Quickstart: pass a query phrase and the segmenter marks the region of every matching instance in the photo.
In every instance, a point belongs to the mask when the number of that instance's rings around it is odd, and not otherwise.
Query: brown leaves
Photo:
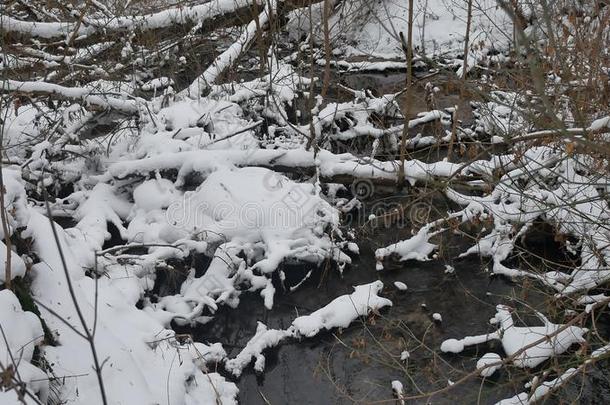
[[[12,364],[11,364],[2,371],[0,373],[0,386],[4,391],[14,388],[15,384],[14,383],[15,374],[15,370]]]

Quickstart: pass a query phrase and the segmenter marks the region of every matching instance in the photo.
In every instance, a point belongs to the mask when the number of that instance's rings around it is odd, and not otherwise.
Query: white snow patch
[[[377,296],[383,287],[382,281],[376,281],[371,283],[354,287],[353,294],[340,296],[324,307],[316,311],[309,315],[298,317],[293,321],[292,326],[295,330],[298,336],[311,337],[317,334],[322,330],[328,330],[334,328],[345,328],[349,326],[351,322],[360,317],[366,316],[372,311],[376,311],[386,306],[391,306],[392,302],[385,298]]]
[[[406,291],[408,288],[406,284],[402,282],[398,281],[396,281],[395,280],[394,285],[398,290],[402,291]]]
[[[394,379],[391,383],[392,388],[393,392],[396,397],[398,402],[400,405],[404,405],[405,404],[404,395],[404,389],[403,384],[399,381]]]
[[[254,367],[255,371],[260,372],[264,371],[265,363],[265,356],[261,353],[266,349],[271,348],[276,346],[284,339],[293,335],[292,330],[278,330],[268,329],[262,322],[258,322],[256,333],[248,342],[245,348],[239,353],[237,357],[229,360],[225,364],[225,368],[238,378],[247,365],[254,359],[255,361]]]
[[[502,305],[498,305],[496,314],[492,321],[498,325],[498,331],[490,334],[466,337],[460,340],[452,339],[445,340],[441,345],[441,351],[446,352],[459,353],[467,346],[479,344],[492,340],[500,340],[508,357],[515,356],[512,360],[514,365],[524,368],[533,368],[550,358],[561,354],[568,350],[572,344],[585,342],[584,337],[588,329],[572,326],[566,326],[552,323],[541,314],[537,314],[545,326],[519,327],[514,325],[510,309]],[[529,345],[534,346],[525,349]]]
[[[486,353],[478,360],[476,365],[477,369],[482,369],[480,373],[481,377],[489,377],[494,374],[497,370],[501,368],[502,364],[501,363],[502,359],[498,354],[494,353]]]

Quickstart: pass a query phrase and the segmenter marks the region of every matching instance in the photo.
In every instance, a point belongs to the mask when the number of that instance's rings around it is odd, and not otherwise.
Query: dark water
[[[391,381],[396,379],[402,382],[408,396],[445,388],[449,380],[456,381],[468,370],[474,369],[477,357],[488,351],[502,352],[498,344],[492,343],[466,350],[462,355],[437,355],[440,344],[444,339],[492,331],[487,322],[495,313],[495,304],[511,302],[511,297],[523,298],[521,290],[505,279],[489,277],[485,264],[476,259],[454,262],[455,274],[445,274],[442,260],[402,263],[380,272],[375,271],[374,249],[403,237],[407,230],[391,228],[371,233],[360,245],[361,254],[341,277],[335,269],[316,269],[313,277],[293,293],[278,293],[273,311],[266,311],[258,294],[244,295],[238,309],[221,309],[212,323],[191,331],[197,341],[221,341],[231,356],[235,356],[255,333],[257,321],[262,321],[270,328],[283,329],[288,327],[296,316],[312,312],[340,295],[351,293],[352,286],[380,279],[386,284],[382,296],[392,299],[394,306],[377,316],[356,322],[346,330],[329,332],[308,340],[290,342],[265,353],[267,361],[265,374],[259,376],[249,367],[237,382],[240,389],[240,403],[245,404],[338,404],[392,402]],[[449,391],[416,402],[455,403],[456,394],[461,398],[460,403],[475,403],[480,390],[482,404],[513,395],[521,387],[508,385],[505,373],[500,372],[485,384],[477,377]],[[401,281],[409,285],[406,292],[397,291],[393,281]],[[407,349],[412,356],[406,364],[399,360],[400,353]],[[464,250],[467,244],[452,245],[445,241],[450,246],[444,251]],[[285,270],[290,278],[290,271],[302,273],[309,269],[295,266]],[[441,323],[434,322],[431,315],[437,311],[444,318]]]
[[[530,284],[491,276],[486,262],[474,257],[459,260],[455,259],[471,243],[466,237],[444,236],[434,242],[440,244],[439,258],[428,262],[408,262],[389,264],[382,273],[375,270],[375,249],[409,237],[409,228],[393,225],[376,229],[359,228],[357,240],[361,253],[341,276],[336,268],[314,268],[303,265],[286,266],[284,270],[291,285],[311,269],[314,275],[294,292],[282,291],[278,284],[274,307],[271,311],[266,310],[258,293],[243,294],[238,309],[221,308],[211,323],[200,327],[181,331],[191,333],[196,341],[222,343],[231,357],[235,356],[255,333],[258,320],[275,329],[287,329],[295,317],[312,312],[339,296],[353,292],[352,286],[382,280],[386,286],[381,295],[392,300],[394,305],[380,314],[355,322],[347,329],[323,333],[312,339],[289,341],[265,352],[266,368],[262,375],[257,375],[250,366],[237,381],[240,403],[248,405],[281,404],[396,404],[391,388],[391,380],[401,380],[407,396],[421,396],[407,403],[461,404],[492,403],[524,391],[524,383],[530,378],[521,370],[505,367],[486,380],[476,376],[446,390],[450,380],[455,382],[476,368],[476,360],[487,351],[505,355],[498,341],[469,348],[459,355],[439,354],[442,340],[486,333],[495,329],[488,323],[499,303],[511,305],[525,311],[527,307],[545,312],[553,295]],[[595,369],[585,378],[574,379],[561,393],[548,399],[545,403],[610,403],[610,385],[605,364]],[[405,73],[342,75],[342,81],[352,88],[375,88],[381,93],[400,91]],[[537,255],[566,263],[570,261],[552,240],[551,234],[539,232],[528,239],[527,250],[536,250]],[[452,106],[455,100],[449,87],[442,87],[440,107]],[[442,215],[449,207],[436,200],[430,202],[432,216]],[[409,289],[405,292],[397,291],[393,281],[405,282]],[[400,362],[400,352],[408,350],[411,356],[408,362]],[[445,263],[455,267],[454,274],[445,274]],[[431,315],[436,312],[441,314],[443,322],[434,322]],[[421,98],[413,107],[422,111],[426,108]]]
[[[402,381],[407,396],[422,396],[407,403],[462,404],[478,403],[491,404],[525,390],[523,385],[529,378],[524,371],[511,367],[504,368],[485,381],[477,375],[447,390],[449,380],[455,382],[476,368],[476,360],[487,351],[504,355],[499,342],[491,342],[467,349],[459,355],[441,354],[439,348],[442,340],[486,333],[495,329],[487,323],[495,313],[495,305],[500,303],[514,306],[532,325],[531,308],[547,312],[551,295],[535,286],[493,276],[487,271],[488,263],[476,257],[458,260],[454,259],[469,246],[469,241],[461,236],[444,236],[434,241],[441,246],[438,259],[425,262],[388,263],[384,271],[375,271],[374,249],[408,237],[410,233],[408,227],[392,225],[375,229],[359,227],[358,239],[361,253],[341,276],[335,268],[313,268],[303,265],[286,266],[287,283],[294,284],[311,269],[314,275],[295,292],[282,292],[279,284],[274,307],[270,312],[264,308],[262,298],[257,294],[244,294],[238,309],[221,308],[211,323],[188,331],[199,342],[222,342],[230,356],[234,357],[254,334],[258,320],[275,329],[287,329],[296,316],[307,314],[325,305],[338,296],[352,292],[352,286],[382,280],[385,286],[381,295],[392,300],[394,305],[380,314],[354,322],[348,329],[322,333],[314,338],[287,342],[266,352],[266,370],[259,376],[250,365],[236,382],[240,390],[239,399],[241,404],[394,404],[391,388],[391,380]],[[577,378],[557,395],[548,399],[546,403],[602,403],[610,397],[607,364],[595,368],[586,378]],[[536,255],[550,257],[563,262],[568,261],[543,225],[523,242]],[[394,280],[407,283],[408,290],[404,292],[395,289]],[[430,201],[438,210],[437,215],[448,209],[440,201]],[[400,361],[400,353],[407,349],[412,357],[405,363]],[[445,274],[445,263],[455,267],[454,274]],[[444,319],[439,323],[433,321],[432,316],[437,311]]]

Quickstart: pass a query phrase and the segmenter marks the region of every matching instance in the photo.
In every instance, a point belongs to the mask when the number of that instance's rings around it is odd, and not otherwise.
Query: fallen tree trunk
[[[216,19],[225,15],[233,13],[240,9],[250,7],[256,0],[212,0],[204,4],[187,7],[179,7],[171,8],[155,13],[140,15],[94,19],[86,19],[86,24],[77,21],[65,22],[36,22],[19,20],[6,15],[0,16],[0,32],[18,34],[47,39],[72,36],[77,37],[89,36],[98,32],[106,33],[136,30],[146,31],[197,22],[203,22]]]
[[[188,96],[196,98],[202,94],[202,90],[207,88],[217,80],[222,74],[226,70],[234,63],[238,60],[242,53],[249,49],[257,37],[257,30],[263,30],[277,10],[277,0],[270,0],[262,12],[251,21],[236,42],[231,45],[228,49],[221,53],[211,65],[200,75],[192,82],[190,86],[179,93],[182,96]]]
[[[50,83],[41,82],[6,80],[0,83],[0,91],[5,92],[29,93],[54,95],[61,99],[76,100],[81,100],[88,104],[107,109],[113,109],[121,112],[130,114],[138,112],[138,103],[145,100],[131,99],[126,99],[108,96],[104,94],[96,94],[96,90],[92,89],[73,87],[66,87]]]
[[[314,152],[300,149],[289,150],[253,149],[249,150],[202,150],[162,154],[148,158],[115,163],[109,166],[107,174],[98,179],[102,181],[110,181],[114,179],[121,179],[136,175],[147,175],[156,171],[178,170],[176,185],[183,186],[186,178],[196,173],[210,173],[222,166],[233,167],[259,166],[284,172],[305,172],[318,170],[322,179],[327,182],[339,182],[347,184],[357,180],[365,180],[377,185],[395,185],[399,178],[400,162],[360,159],[349,153],[337,154],[323,150],[318,151],[317,156]],[[445,162],[427,163],[415,159],[404,162],[404,180],[410,184],[437,182],[451,178],[461,182],[476,179],[468,176],[467,167],[461,164]]]

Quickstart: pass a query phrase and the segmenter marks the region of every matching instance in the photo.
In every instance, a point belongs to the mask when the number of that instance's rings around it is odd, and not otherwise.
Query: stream
[[[501,303],[517,307],[543,310],[548,303],[549,293],[523,281],[491,276],[487,262],[474,255],[463,259],[455,259],[474,242],[465,236],[447,235],[441,236],[438,258],[425,262],[410,261],[390,264],[381,272],[375,269],[375,250],[410,236],[411,223],[376,227],[360,226],[356,240],[361,252],[342,273],[332,266],[316,268],[301,264],[283,265],[287,286],[295,285],[312,269],[312,276],[294,291],[284,291],[277,276],[275,302],[272,311],[266,309],[258,293],[243,293],[237,310],[222,306],[210,323],[195,328],[176,327],[178,332],[191,334],[195,341],[222,343],[230,358],[236,356],[254,334],[259,320],[272,329],[286,329],[297,316],[311,313],[341,295],[351,293],[354,286],[380,279],[386,285],[381,295],[393,301],[393,306],[365,320],[356,321],[347,329],[321,333],[314,338],[300,341],[290,340],[273,349],[265,351],[266,365],[264,373],[256,374],[251,364],[237,381],[220,368],[219,372],[238,383],[240,403],[245,405],[292,404],[398,404],[392,394],[391,381],[402,381],[407,396],[421,396],[407,403],[479,403],[490,404],[523,391],[528,373],[514,368],[503,368],[485,380],[477,376],[467,379],[451,389],[445,389],[476,368],[476,360],[488,351],[504,355],[500,342],[492,342],[468,348],[458,355],[438,353],[442,340],[493,332],[488,320],[495,315],[495,306]],[[607,403],[610,398],[610,384],[605,377],[608,365],[603,363],[585,378],[576,378],[560,392],[580,403]],[[399,91],[405,73],[344,75],[343,82],[354,88],[373,88],[382,93]],[[529,250],[550,259],[560,261],[565,259],[551,235],[542,229],[527,238]],[[443,85],[439,98],[440,109],[456,103],[455,93]],[[428,200],[431,210],[440,216],[450,208],[437,198]],[[420,88],[411,107],[417,112],[426,110]],[[400,292],[394,285],[395,280],[405,283],[409,289]],[[199,273],[203,273],[209,261],[204,260],[197,264]],[[562,403],[561,394],[549,399],[549,403]],[[406,362],[399,359],[405,349],[411,355]],[[442,323],[433,319],[433,313],[442,315]],[[446,272],[445,263],[454,267],[453,273]]]
[[[474,257],[453,262],[455,272],[447,275],[442,259],[426,262],[405,262],[380,272],[375,270],[374,248],[393,242],[402,230],[392,228],[381,230],[360,243],[361,253],[341,276],[335,268],[324,274],[324,269],[316,269],[312,277],[294,292],[282,293],[278,290],[273,310],[267,311],[259,294],[243,294],[238,309],[222,307],[210,324],[188,330],[196,341],[222,342],[230,357],[234,357],[255,333],[258,320],[275,329],[287,329],[295,317],[322,307],[338,296],[352,292],[352,286],[381,279],[386,287],[380,295],[392,299],[393,307],[367,320],[355,321],[348,329],[323,333],[314,338],[288,342],[264,352],[266,359],[265,373],[257,374],[250,365],[238,381],[240,403],[249,405],[286,404],[351,404],[396,403],[392,399],[391,380],[400,380],[404,386],[406,395],[416,395],[442,389],[476,368],[476,359],[489,350],[504,355],[500,342],[491,342],[470,348],[458,355],[437,355],[441,342],[446,339],[493,332],[487,321],[495,314],[495,305],[499,303],[517,305],[527,299],[528,305],[544,306],[544,295],[532,288],[527,290],[505,278],[489,276],[486,263]],[[526,374],[513,369],[501,369],[488,379],[472,378],[452,389],[430,397],[424,397],[408,403],[493,403],[522,391]],[[578,403],[603,404],[610,398],[610,385],[602,369],[583,379],[576,379],[565,388],[572,399],[582,394]],[[450,246],[445,253],[458,253],[468,246],[463,240],[444,241]],[[295,274],[301,275],[311,269],[306,266],[285,268],[288,283]],[[409,288],[401,292],[393,285],[393,281],[403,281]],[[400,353],[407,349],[411,355],[407,362],[400,362]],[[442,322],[434,322],[432,313],[442,314]],[[534,248],[543,249],[552,247],[539,245]]]

